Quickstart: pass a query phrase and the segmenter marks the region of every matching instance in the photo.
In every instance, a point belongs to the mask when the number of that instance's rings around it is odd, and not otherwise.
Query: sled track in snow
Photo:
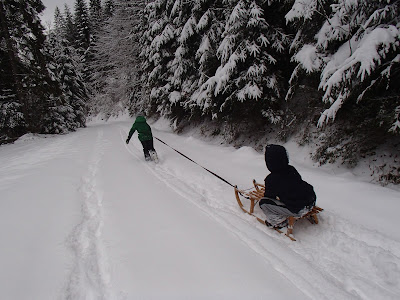
[[[82,178],[82,182],[79,190],[82,200],[82,217],[81,221],[74,229],[68,238],[67,243],[72,252],[74,260],[65,293],[65,299],[83,299],[87,300],[104,299],[111,299],[110,279],[104,247],[102,241],[103,213],[103,197],[102,192],[97,180],[98,171],[101,160],[104,153],[105,141],[103,138],[103,131],[99,130],[93,149],[91,160],[89,161],[87,173]]]
[[[203,178],[199,178],[199,185],[186,181],[181,171],[163,166],[162,161],[159,165],[143,162],[148,171],[177,193],[198,207],[205,213],[227,229],[260,255],[279,272],[312,299],[400,299],[399,283],[400,273],[400,243],[379,232],[372,232],[368,229],[343,218],[328,211],[324,211],[320,217],[320,224],[316,226],[305,222],[300,222],[295,227],[297,242],[293,242],[260,224],[253,218],[241,212],[235,201],[233,191],[229,188],[230,201],[217,197],[227,190],[225,183],[204,183]],[[132,155],[141,161],[141,149],[136,148],[138,152],[127,149]],[[256,212],[262,217],[262,213],[257,206]]]

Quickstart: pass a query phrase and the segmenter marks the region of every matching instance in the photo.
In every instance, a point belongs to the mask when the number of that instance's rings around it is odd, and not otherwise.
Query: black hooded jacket
[[[315,205],[316,197],[313,187],[302,179],[300,175],[294,167],[289,164],[288,156],[285,147],[278,145],[267,145],[265,153],[265,159],[267,167],[271,173],[265,179],[265,192],[264,196],[267,198],[274,199],[278,196],[280,201],[284,203],[287,208],[295,214],[305,207]],[[272,203],[269,201],[264,199],[260,201],[260,206],[264,203]]]

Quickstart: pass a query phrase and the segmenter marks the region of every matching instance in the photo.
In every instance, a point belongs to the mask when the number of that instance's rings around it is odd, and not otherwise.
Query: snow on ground
[[[128,146],[124,143],[132,121],[122,120],[108,123],[94,122],[86,128],[64,136],[25,136],[14,144],[0,146],[0,299],[285,299],[400,299],[400,234],[396,215],[400,207],[399,191],[365,182],[350,173],[330,168],[316,168],[294,144],[286,144],[292,162],[304,179],[314,185],[318,198],[318,205],[325,209],[320,215],[320,225],[300,221],[294,227],[296,243],[268,228],[240,210],[235,200],[232,187],[156,140],[155,146],[160,158],[159,164],[144,162],[141,146],[135,134]],[[249,147],[235,148],[204,142],[190,135],[179,136],[172,133],[162,121],[152,125],[154,135],[212,171],[241,188],[249,188],[253,178],[261,183],[267,173],[263,156]],[[262,211],[257,207],[255,213],[262,218]]]

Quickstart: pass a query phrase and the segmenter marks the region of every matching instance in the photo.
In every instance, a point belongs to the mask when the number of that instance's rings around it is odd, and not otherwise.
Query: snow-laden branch
[[[183,43],[187,41],[195,32],[196,24],[197,23],[195,17],[193,16],[191,16],[187,21],[183,27],[181,34],[178,41],[181,43]]]
[[[300,19],[302,18],[307,19],[311,19],[315,13],[317,8],[318,2],[318,0],[295,0],[295,2],[292,7],[290,11],[286,14],[285,18],[287,23],[294,21],[296,19]]]

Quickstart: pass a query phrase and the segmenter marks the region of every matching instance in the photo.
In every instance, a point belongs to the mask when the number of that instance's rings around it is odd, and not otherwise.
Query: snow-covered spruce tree
[[[10,138],[24,134],[26,125],[24,122],[24,118],[21,105],[18,100],[16,92],[16,87],[13,79],[10,75],[12,74],[8,53],[0,46],[0,144],[7,142]],[[0,43],[3,43],[4,40],[0,33]]]
[[[142,61],[143,76],[142,80],[145,85],[145,90],[143,96],[147,102],[150,113],[157,113],[168,116],[171,112],[170,94],[172,91],[170,80],[173,75],[171,65],[175,57],[175,53],[178,47],[176,26],[173,22],[172,18],[169,17],[174,7],[175,1],[171,0],[155,0],[146,5],[143,21],[146,29],[143,34],[141,41],[143,47],[140,54]]]
[[[141,67],[142,62],[140,58],[140,54],[144,46],[141,43],[141,38],[143,34],[144,30],[143,24],[144,10],[146,5],[146,1],[140,0],[131,5],[131,12],[130,23],[132,27],[129,36],[128,35],[130,42],[135,46],[132,47],[131,68],[129,90],[130,95],[129,102],[129,110],[131,114],[140,110],[144,112],[145,108],[144,85],[142,79],[143,71]]]
[[[285,6],[279,1],[253,1],[242,0],[235,2],[231,2],[233,6],[226,21],[222,40],[218,47],[217,54],[220,60],[220,65],[213,76],[208,79],[193,96],[192,98],[207,114],[211,114],[213,118],[221,118],[237,120],[264,118],[271,123],[279,122],[282,114],[279,109],[279,101],[285,92],[281,72],[285,65],[285,49],[289,42],[289,38],[282,27]]]
[[[11,69],[9,73],[12,77],[12,84],[16,93],[16,100],[19,104],[21,109],[21,115],[18,111],[18,119],[23,119],[26,126],[24,131],[37,132],[47,132],[52,130],[44,125],[47,118],[51,115],[52,107],[57,106],[60,100],[60,90],[53,72],[53,67],[52,60],[45,47],[45,42],[44,29],[40,22],[39,15],[44,9],[42,2],[37,0],[26,1],[18,0],[2,1],[1,2],[1,25],[4,32],[6,48]],[[54,120],[53,123],[62,122],[62,120]],[[13,109],[17,106],[13,105]]]
[[[90,105],[91,114],[95,115],[100,113],[104,113],[105,117],[115,115],[129,108],[134,109],[135,105],[139,105],[141,88],[139,74],[140,64],[138,58],[141,46],[138,40],[140,32],[139,21],[140,23],[140,14],[144,7],[144,1],[131,1],[114,0],[114,13],[106,20],[104,25],[96,37],[95,52],[95,58],[92,65],[93,73],[93,95],[91,96]]]
[[[77,34],[77,29],[74,22],[74,18],[68,5],[66,3],[64,6],[64,12],[63,16],[65,21],[65,29],[64,33],[65,37],[64,38],[68,41],[69,45],[71,45],[75,46]]]
[[[376,1],[368,0],[352,1],[348,0],[324,1],[311,0],[303,1],[298,0],[286,17],[288,21],[302,30],[297,35],[293,60],[297,62],[296,72],[317,73],[320,77],[319,88],[323,93],[322,100],[328,107],[323,111],[318,123],[320,127],[336,119],[335,125],[326,128],[330,133],[322,136],[320,145],[314,157],[322,162],[333,161],[339,157],[347,164],[354,165],[359,159],[373,153],[376,147],[394,138],[393,134],[399,133],[400,88],[397,83],[400,79],[400,24],[399,1]],[[318,24],[317,28],[306,25],[311,23]]]
[[[65,47],[68,47],[68,54],[77,73],[81,78],[83,73],[87,67],[84,63],[84,59],[88,56],[88,54],[82,55],[82,49],[77,46],[76,41],[77,33],[77,29],[74,22],[74,17],[70,11],[69,7],[66,4],[64,7],[64,14],[59,13],[59,9],[57,7],[55,11],[54,22],[54,27],[51,32],[50,36],[52,40],[50,45],[56,45],[60,46],[61,44]],[[58,42],[54,44],[54,38]],[[85,81],[85,87],[87,84]],[[72,47],[76,49],[72,49]]]
[[[90,21],[89,11],[85,0],[75,0],[74,15],[74,23],[76,30],[75,43],[75,47],[78,51],[81,57],[82,62],[83,70],[80,70],[83,75],[85,83],[87,83],[89,88],[91,81],[91,71],[90,66],[92,62],[93,56],[93,49],[91,48],[93,45],[93,33]]]
[[[82,59],[84,64],[84,68],[82,71],[84,75],[86,85],[88,88],[89,94],[94,94],[94,84],[96,69],[96,62],[97,52],[96,48],[97,40],[99,35],[102,31],[106,17],[100,0],[89,0],[89,9],[90,31],[90,37],[89,46],[84,53]]]
[[[298,62],[300,67],[309,72],[318,72],[322,75],[319,87],[324,93],[322,101],[330,105],[322,114],[319,121],[319,127],[334,119],[347,100],[354,100],[361,105],[363,99],[379,97],[382,104],[380,115],[382,125],[392,132],[400,132],[398,116],[399,105],[398,88],[394,82],[398,82],[400,67],[400,14],[399,1],[368,0],[354,1],[345,0],[331,1],[330,12],[319,6],[319,1],[310,1],[297,1],[291,12],[287,16],[288,21],[299,21],[313,19],[316,15],[319,20],[322,13],[325,17],[321,28],[313,41],[302,45],[294,56],[294,60]],[[386,94],[388,98],[385,100],[382,94]],[[379,94],[375,94],[379,88]]]
[[[6,47],[0,46],[0,129],[0,145],[2,141],[14,136],[18,136],[18,134],[23,132],[25,127],[23,115],[21,111],[21,106],[18,100],[16,88],[9,56]],[[5,45],[4,44],[5,40],[3,29],[0,32],[0,45]]]
[[[93,72],[95,71],[92,66],[94,60],[96,55],[95,52],[96,52],[95,48],[96,40],[98,34],[101,28],[104,24],[104,20],[105,18],[103,13],[103,9],[101,5],[101,0],[89,0],[89,14],[91,33],[90,42],[89,47],[86,54],[86,58],[87,72],[89,75],[89,84],[92,84],[93,78]]]
[[[76,47],[83,50],[80,50],[84,52],[88,49],[90,43],[91,33],[89,14],[88,8],[85,0],[75,0],[74,15],[74,23],[77,31],[76,42]]]
[[[176,120],[176,123],[185,118],[190,119],[201,116],[202,111],[193,102],[191,98],[193,94],[206,79],[214,74],[218,65],[218,61],[216,55],[217,46],[221,40],[225,18],[224,5],[222,1],[205,1],[199,0],[192,2],[184,2],[182,5],[179,0],[175,2],[171,15],[174,19],[174,24],[178,26],[176,31],[177,35],[178,48],[175,52],[175,57],[171,65],[171,74],[169,80],[173,90],[170,94],[169,99],[171,107],[171,118]]]
[[[89,3],[89,9],[90,23],[92,28],[95,33],[103,21],[104,18],[103,11],[101,4],[101,0],[90,0]]]
[[[215,74],[219,64],[219,60],[217,56],[217,51],[218,47],[221,42],[225,26],[225,21],[227,17],[227,4],[223,1],[204,1],[200,0],[195,2],[192,12],[197,21],[196,28],[196,33],[200,36],[201,40],[195,55],[195,58],[199,66],[199,87],[209,78]]]
[[[4,1],[0,1],[0,74],[0,140],[6,142],[8,138],[20,135],[26,131],[25,127],[24,116],[22,112],[22,106],[20,102],[23,92],[22,82],[20,77],[18,74],[20,67],[20,63],[18,59],[18,55],[15,41],[10,34],[9,25],[10,25],[8,20],[10,16],[4,5]]]
[[[48,38],[49,42],[49,48],[51,49],[55,62],[54,72],[60,84],[63,96],[63,103],[53,110],[58,114],[63,115],[65,122],[64,121],[65,126],[58,128],[59,132],[71,131],[77,128],[85,126],[87,112],[86,103],[88,99],[87,90],[82,78],[82,76],[79,72],[80,66],[79,68],[80,62],[73,59],[79,59],[79,57],[76,53],[76,49],[70,45],[68,41],[64,38],[65,34],[63,32],[64,27],[58,27],[55,21],[55,25]]]
[[[183,110],[181,103],[184,99],[189,97],[193,91],[197,86],[197,67],[194,63],[194,56],[199,39],[198,35],[196,35],[196,18],[191,14],[193,6],[193,2],[189,2],[180,0],[175,0],[170,15],[175,32],[177,49],[174,54],[174,59],[167,66],[169,76],[167,80],[170,87],[169,97],[161,104],[168,117],[172,119],[183,117]]]
[[[58,7],[55,8],[54,17],[54,28],[53,30],[56,35],[61,37],[62,35],[63,37],[66,31],[66,20],[65,18]]]

